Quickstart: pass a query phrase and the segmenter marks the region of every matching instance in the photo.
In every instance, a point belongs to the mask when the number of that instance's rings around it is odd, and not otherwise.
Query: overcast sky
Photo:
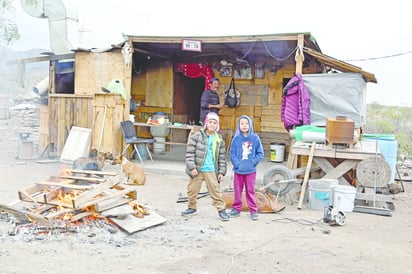
[[[262,0],[236,0],[232,1],[212,0],[205,1],[185,0],[174,1],[166,0],[136,1],[132,0],[65,0],[75,6],[82,35],[77,39],[86,47],[106,47],[123,41],[122,33],[138,35],[169,36],[208,36],[270,34],[294,32],[310,32],[315,38],[324,54],[360,67],[376,76],[379,84],[367,83],[367,103],[375,102],[387,105],[402,105],[412,106],[411,84],[412,70],[409,66],[412,62],[412,25],[409,20],[411,13],[408,1],[398,0],[387,1],[357,0],[336,1],[324,0],[304,0],[284,1]],[[17,50],[24,50],[34,48],[50,48],[47,19],[42,19],[29,16],[21,8],[20,1],[15,0],[16,18],[21,34],[21,40],[10,47]],[[366,58],[367,61],[354,61]]]

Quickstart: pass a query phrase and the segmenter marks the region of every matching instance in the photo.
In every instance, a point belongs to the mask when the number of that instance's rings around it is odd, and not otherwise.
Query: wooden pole
[[[317,142],[312,142],[308,162],[307,164],[303,182],[301,188],[300,196],[298,204],[298,209],[301,209],[302,207],[304,197],[306,188],[310,173],[311,169],[312,162],[313,160],[316,143]]]

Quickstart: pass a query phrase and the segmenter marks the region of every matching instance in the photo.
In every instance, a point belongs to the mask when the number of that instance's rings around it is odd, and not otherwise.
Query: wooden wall
[[[125,80],[125,70],[123,58],[120,49],[114,49],[107,52],[101,52],[97,53],[93,52],[76,52],[75,57],[75,94],[80,95],[93,95],[97,92],[101,92],[101,87],[107,87],[109,82],[114,79],[119,79],[123,80],[123,84],[126,85]]]
[[[93,120],[92,96],[78,96],[63,94],[51,94],[48,99],[49,113],[49,152],[57,152],[59,155],[63,150],[65,142],[71,130],[72,126],[87,128],[91,128]]]
[[[123,148],[123,138],[120,126],[120,122],[123,121],[123,114],[125,106],[125,100],[120,95],[114,94],[95,94],[92,104],[93,108],[93,113],[94,125],[92,133],[92,140],[91,147],[97,149],[102,152],[110,152],[116,155],[117,154],[122,152]]]

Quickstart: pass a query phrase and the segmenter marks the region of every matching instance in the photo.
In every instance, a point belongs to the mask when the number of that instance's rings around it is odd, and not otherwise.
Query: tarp
[[[304,83],[309,91],[310,97],[310,117],[311,121],[310,125],[317,126],[326,126],[326,118],[334,118],[337,116],[344,116],[355,122],[355,128],[364,127],[366,120],[366,83],[360,73],[332,73],[330,74],[304,74],[302,75]]]

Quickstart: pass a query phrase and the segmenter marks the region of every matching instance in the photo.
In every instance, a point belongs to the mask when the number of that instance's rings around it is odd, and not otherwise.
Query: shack
[[[206,86],[206,79],[211,76],[219,78],[221,83],[219,91],[222,103],[224,93],[233,78],[237,89],[241,93],[240,105],[236,107],[225,107],[220,111],[222,132],[227,136],[231,136],[236,128],[236,120],[240,115],[245,114],[253,118],[255,130],[261,137],[265,152],[269,152],[271,143],[275,142],[284,143],[288,152],[290,143],[289,135],[281,120],[281,107],[283,88],[294,74],[325,76],[335,72],[341,75],[348,73],[359,75],[365,87],[368,82],[377,83],[375,76],[355,66],[323,54],[314,37],[309,33],[288,33],[284,34],[212,37],[157,37],[125,35],[125,41],[106,49],[75,49],[71,58],[50,61],[50,86],[47,105],[40,114],[43,127],[40,145],[61,153],[72,126],[92,128],[91,146],[105,152],[120,153],[124,147],[120,127],[120,121],[127,120],[132,113],[137,122],[144,122],[156,112],[163,112],[172,123],[187,124],[197,123],[199,119],[200,97]],[[170,133],[167,139],[174,142],[186,142],[187,134]],[[144,137],[150,136],[150,131],[138,129],[138,135]],[[366,104],[363,93],[359,95],[360,105]],[[345,95],[338,91],[336,96],[345,100]],[[347,81],[342,76],[339,81]],[[358,122],[357,127],[364,126]]]

